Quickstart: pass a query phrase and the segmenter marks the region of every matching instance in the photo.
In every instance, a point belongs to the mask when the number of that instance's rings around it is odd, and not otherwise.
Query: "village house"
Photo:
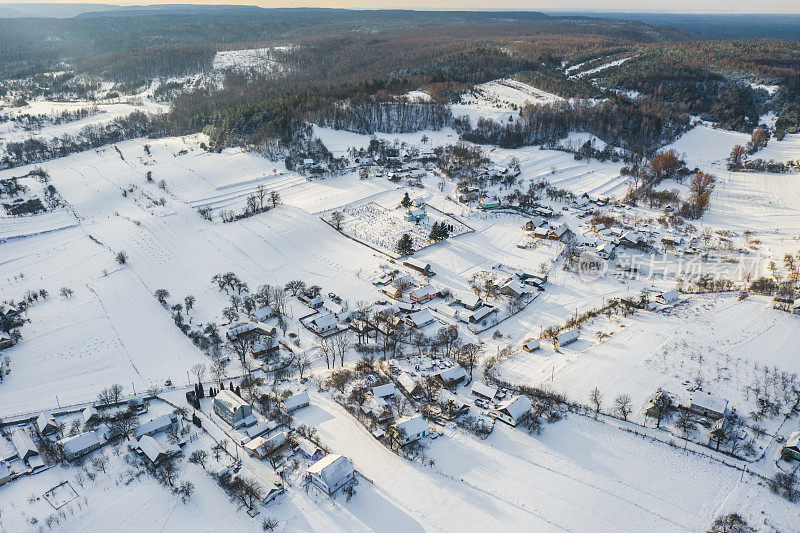
[[[394,284],[390,284],[383,287],[381,291],[389,297],[395,299],[401,298],[403,293],[401,288]]]
[[[310,482],[326,494],[330,496],[351,480],[355,478],[356,473],[350,461],[343,455],[327,455],[310,466],[306,471],[307,476]]]
[[[567,345],[575,341],[579,338],[579,333],[580,333],[578,329],[574,329],[563,332],[555,337],[553,341],[554,345],[558,347],[562,347]]]
[[[282,405],[284,409],[288,414],[298,409],[308,406],[310,402],[309,396],[307,391],[302,391],[286,398],[282,401]]]
[[[428,325],[433,323],[435,319],[429,309],[426,308],[409,315],[406,319],[407,324],[412,327],[417,328],[421,328]]]
[[[667,305],[672,304],[677,302],[679,298],[679,294],[677,290],[673,289],[673,290],[668,291],[658,295],[655,297],[656,301],[662,304]]]
[[[529,293],[528,289],[519,279],[512,278],[503,285],[500,290],[501,294],[502,294],[516,298],[520,298]]]
[[[471,292],[465,292],[459,293],[456,297],[456,302],[465,308],[469,310],[474,311],[480,308],[483,304],[483,300],[475,294]]]
[[[414,258],[408,258],[401,263],[408,268],[427,276],[432,276],[436,274],[431,270],[431,265],[427,263]]]
[[[471,387],[471,393],[474,395],[489,401],[493,400],[497,393],[497,389],[479,381],[475,381]]]
[[[366,415],[372,418],[376,421],[380,423],[387,421],[391,418],[392,414],[387,402],[381,398],[371,396],[366,399],[360,407],[361,411]]]
[[[525,396],[518,396],[506,400],[497,405],[497,409],[490,414],[492,416],[512,426],[516,426],[522,419],[526,415],[531,411],[532,405],[529,399]]]
[[[279,432],[269,438],[265,438],[260,436],[246,443],[244,447],[249,454],[259,459],[263,459],[284,447],[289,440],[286,432]]]
[[[403,372],[398,378],[397,380],[399,384],[406,392],[408,394],[413,396],[418,393],[421,389],[419,384],[414,379],[409,373]]]
[[[420,303],[428,301],[434,299],[437,295],[437,291],[433,287],[429,285],[425,285],[414,289],[409,292],[409,297],[412,301]]]
[[[169,413],[153,419],[138,426],[134,431],[134,436],[138,439],[144,436],[151,436],[165,431],[172,426],[177,423],[177,413]]]
[[[785,458],[789,458],[797,460],[800,460],[800,431],[796,431],[791,433],[784,444],[782,448],[782,456]]]
[[[482,198],[479,200],[478,209],[495,209],[500,207],[501,203],[498,197],[495,196],[490,198]]]
[[[535,339],[529,339],[523,344],[522,349],[529,353],[536,351],[540,348],[540,342]]]
[[[92,406],[87,406],[82,412],[82,420],[84,425],[93,424],[99,422],[100,418],[101,418],[96,408]]]
[[[324,304],[324,299],[320,296],[314,296],[312,297],[305,294],[301,294],[297,296],[299,300],[310,308],[312,309],[316,309],[320,307]]]
[[[728,400],[713,395],[708,392],[703,392],[699,391],[692,394],[685,406],[694,414],[714,420],[722,419],[727,413]]]
[[[315,462],[318,461],[326,455],[325,450],[318,446],[308,439],[302,437],[298,439],[296,450],[299,454],[307,459]]]
[[[8,465],[5,461],[0,460],[0,487],[13,479],[12,473]]]
[[[145,459],[145,463],[152,468],[159,465],[170,456],[168,453],[152,436],[147,435],[139,438],[136,446],[138,451],[143,457]]]
[[[473,324],[477,324],[482,322],[486,319],[492,314],[497,312],[497,308],[493,306],[487,305],[483,305],[483,306],[468,316],[468,322]]]
[[[249,322],[243,322],[230,327],[226,333],[227,339],[234,340],[241,338],[254,341],[257,340],[263,336],[270,336],[275,334],[276,330],[273,327],[270,331],[255,323]]]
[[[280,348],[279,344],[273,336],[265,336],[254,342],[251,348],[251,352],[252,356],[257,358],[266,356],[278,352]]]
[[[88,454],[95,450],[99,449],[103,444],[95,431],[89,431],[81,434],[59,440],[58,442],[62,449],[67,462],[71,462]]]
[[[15,344],[13,340],[9,337],[1,335],[0,336],[0,350],[6,349],[11,347]]]
[[[307,322],[308,327],[315,333],[321,336],[325,336],[338,331],[338,319],[333,313],[328,313],[316,316]]]
[[[31,437],[24,428],[14,428],[11,433],[11,439],[14,447],[20,460],[27,463],[30,468],[35,469],[44,466],[44,462],[39,454],[38,448],[35,445]]]
[[[393,399],[397,391],[395,386],[391,383],[387,383],[382,385],[376,386],[371,389],[373,396],[377,398],[388,399]]]
[[[252,426],[256,421],[252,413],[252,407],[246,402],[232,391],[224,389],[218,392],[214,397],[212,408],[215,414],[216,414],[234,428]]]
[[[600,257],[607,260],[612,258],[614,255],[615,247],[614,243],[609,241],[605,241],[596,247],[596,254]]]
[[[402,447],[426,436],[430,430],[427,421],[420,415],[416,415],[409,417],[404,417],[396,421],[392,426],[396,431],[398,441]]]
[[[47,436],[55,434],[59,432],[59,426],[55,419],[51,414],[43,412],[37,417],[36,421],[36,425],[40,435],[43,436]]]
[[[445,413],[449,412],[454,417],[468,412],[470,406],[468,402],[462,399],[446,389],[443,388],[438,391],[437,399],[438,403],[445,409]]]
[[[249,439],[253,439],[271,431],[278,427],[278,423],[272,420],[266,421],[259,420],[253,425],[249,427],[242,429],[247,437]]]
[[[530,220],[525,223],[524,228],[527,231],[531,232],[535,231],[539,227],[547,226],[548,224],[547,220],[540,216],[535,216]]]
[[[454,365],[454,366],[436,373],[435,376],[444,386],[451,387],[459,384],[465,381],[467,377],[465,369],[458,365]]]

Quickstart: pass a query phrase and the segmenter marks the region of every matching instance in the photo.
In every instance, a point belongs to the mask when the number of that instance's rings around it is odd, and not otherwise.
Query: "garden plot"
[[[43,498],[55,509],[59,509],[79,496],[70,483],[69,481],[64,481],[43,494]]]
[[[389,209],[373,201],[363,204],[347,206],[341,212],[344,217],[341,226],[342,231],[358,240],[379,248],[389,253],[394,253],[398,241],[403,234],[409,234],[412,238],[414,250],[419,250],[433,244],[429,237],[433,223],[443,223],[453,226],[451,237],[457,236],[469,232],[470,228],[451,217],[430,208],[426,209],[426,217],[416,223],[405,220],[406,210],[401,208]],[[330,221],[330,213],[325,217]]]

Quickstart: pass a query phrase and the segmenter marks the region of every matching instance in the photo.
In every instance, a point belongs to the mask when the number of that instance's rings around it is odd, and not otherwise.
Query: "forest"
[[[209,73],[217,51],[270,47],[281,67],[277,73],[222,71],[216,83],[193,87],[172,81],[157,89],[157,97],[172,100],[171,112],[158,119],[134,117],[86,133],[79,138],[59,138],[45,146],[33,146],[28,141],[9,144],[5,165],[13,165],[137,135],[183,134],[204,131],[210,135],[210,149],[245,143],[264,149],[277,150],[304,136],[303,127],[308,121],[361,133],[394,133],[454,125],[465,140],[511,147],[527,144],[553,144],[572,131],[586,131],[641,156],[650,155],[688,128],[689,116],[699,116],[726,128],[750,133],[763,113],[774,110],[776,138],[800,130],[800,43],[774,40],[698,40],[681,30],[631,21],[574,16],[551,16],[535,13],[511,13],[501,18],[491,13],[354,12],[309,9],[271,10],[229,8],[189,13],[157,11],[128,16],[97,13],[70,19],[0,19],[0,47],[9,52],[0,56],[0,74],[27,78],[14,88],[26,97],[65,95],[90,98],[101,81],[112,81],[120,92],[136,93],[154,80]],[[570,104],[529,107],[516,122],[501,124],[483,121],[474,127],[451,115],[448,106],[474,85],[499,78],[513,78],[571,100]],[[567,74],[570,64],[582,71],[616,58],[629,59],[592,77]],[[415,105],[398,99],[410,90],[424,90],[433,102]],[[774,95],[756,87],[755,83],[778,85]],[[0,83],[0,94],[11,89]]]

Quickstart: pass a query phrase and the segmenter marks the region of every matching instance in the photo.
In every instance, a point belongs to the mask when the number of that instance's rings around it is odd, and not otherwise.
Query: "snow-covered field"
[[[563,100],[559,96],[537,89],[529,85],[510,79],[502,79],[489,82],[476,86],[473,91],[463,96],[460,103],[452,106],[453,116],[468,116],[474,126],[480,118],[491,119],[501,123],[508,121],[510,117],[517,118],[521,110],[528,104],[532,105],[553,103]]]

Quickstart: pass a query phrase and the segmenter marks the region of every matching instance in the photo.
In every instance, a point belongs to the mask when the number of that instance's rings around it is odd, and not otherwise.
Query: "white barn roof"
[[[303,391],[293,395],[283,400],[283,404],[287,410],[291,410],[299,407],[302,405],[310,403],[309,397],[307,391]]]
[[[95,431],[91,431],[63,439],[59,441],[65,452],[68,456],[80,454],[92,447],[100,444],[100,440]]]
[[[335,487],[344,480],[352,476],[354,472],[354,468],[348,459],[341,455],[328,455],[307,468],[307,473],[317,474],[325,483],[329,487]]]

